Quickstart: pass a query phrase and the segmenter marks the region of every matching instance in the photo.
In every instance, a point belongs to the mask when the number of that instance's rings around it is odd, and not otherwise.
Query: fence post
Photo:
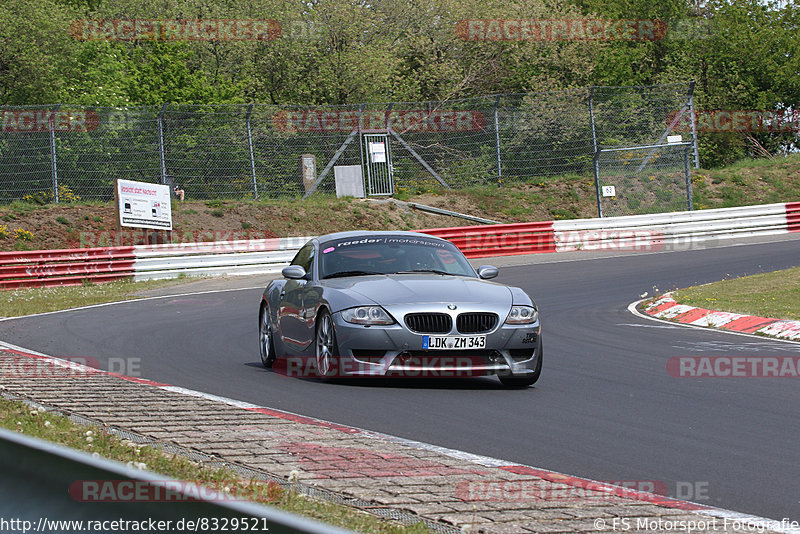
[[[693,94],[695,86],[695,82],[693,79],[690,83],[688,94],[688,104],[690,112],[691,126],[693,143],[694,159],[694,168],[699,170],[699,156],[696,127],[696,119],[694,105]]]
[[[593,95],[595,87],[591,86],[589,94],[589,103],[590,119],[594,154],[593,155],[593,169],[596,191],[596,195],[598,211],[598,217],[602,218],[601,190],[599,180],[599,164],[598,160],[599,156],[596,133],[593,106]]]
[[[157,118],[159,141],[160,168],[161,176],[161,184],[167,184],[166,173],[165,154],[163,132],[163,116],[169,104],[165,102],[160,112],[158,113]]]
[[[359,148],[360,159],[362,170],[362,180],[363,182],[364,174],[363,170],[365,167],[365,156],[364,143],[362,129],[362,116],[366,103],[361,103],[359,107],[358,116],[358,123],[357,125],[359,141]],[[368,190],[365,186],[364,191]]]
[[[253,107],[253,102],[248,107],[246,118],[246,124],[251,170],[254,199],[258,201],[258,194],[256,176],[253,147],[250,120]]]
[[[497,175],[498,173],[498,187],[501,187],[502,183],[502,177],[501,156],[500,147],[499,124],[498,111],[499,101],[502,95],[497,95],[495,99],[494,108],[494,119],[496,143]]]
[[[53,197],[55,203],[59,203],[59,198],[57,164],[54,121],[55,115],[58,111],[61,105],[62,104],[57,104],[48,119],[49,127],[50,146],[51,156],[51,169],[53,185]]]
[[[690,166],[689,161],[689,153],[690,147],[687,146],[684,151],[684,165],[686,184],[687,198],[687,202],[688,210],[691,211],[693,210],[693,198]]]

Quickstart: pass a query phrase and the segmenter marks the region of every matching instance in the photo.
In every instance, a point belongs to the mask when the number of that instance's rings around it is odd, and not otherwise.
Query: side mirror
[[[283,277],[289,279],[295,280],[304,279],[307,273],[303,267],[298,265],[290,265],[283,268],[281,272]]]
[[[499,271],[497,267],[489,265],[483,265],[477,268],[478,275],[482,279],[489,279],[494,278],[498,275]]]

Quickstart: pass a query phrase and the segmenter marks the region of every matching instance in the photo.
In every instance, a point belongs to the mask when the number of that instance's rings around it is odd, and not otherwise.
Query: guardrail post
[[[50,148],[51,154],[51,168],[53,187],[53,197],[55,203],[59,203],[59,195],[56,151],[55,134],[55,127],[54,125],[55,115],[62,104],[57,104],[54,109],[50,114],[48,121],[49,125]]]
[[[497,95],[494,105],[494,117],[496,148],[497,169],[498,181],[498,187],[500,187],[502,183],[502,176],[501,157],[500,146],[499,125],[498,110],[499,102],[501,95]]]
[[[161,184],[167,184],[166,173],[165,154],[163,132],[163,116],[169,103],[165,103],[157,116],[159,143],[160,166],[161,178]]]
[[[248,107],[246,118],[246,125],[248,141],[249,154],[251,169],[254,200],[258,200],[258,195],[254,157],[253,144],[252,139],[250,118],[254,106],[252,102]]]

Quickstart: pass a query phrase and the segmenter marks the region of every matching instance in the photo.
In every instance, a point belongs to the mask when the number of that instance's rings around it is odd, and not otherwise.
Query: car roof
[[[317,237],[318,242],[323,242],[332,240],[362,237],[402,236],[413,237],[424,237],[436,240],[447,241],[447,240],[428,234],[420,232],[404,231],[345,231],[322,235]]]

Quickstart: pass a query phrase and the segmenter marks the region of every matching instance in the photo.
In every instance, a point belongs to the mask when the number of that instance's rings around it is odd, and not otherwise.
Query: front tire
[[[543,354],[542,348],[541,337],[540,337],[537,351],[538,353],[538,360],[533,373],[521,376],[499,376],[499,379],[503,386],[517,388],[525,388],[537,382],[541,375]]]
[[[317,323],[315,341],[316,368],[319,376],[323,378],[331,378],[337,374],[339,365],[339,356],[332,316],[327,310],[323,310],[320,314]]]
[[[272,368],[276,358],[270,313],[266,303],[261,308],[259,320],[259,346],[262,365],[266,368]]]

